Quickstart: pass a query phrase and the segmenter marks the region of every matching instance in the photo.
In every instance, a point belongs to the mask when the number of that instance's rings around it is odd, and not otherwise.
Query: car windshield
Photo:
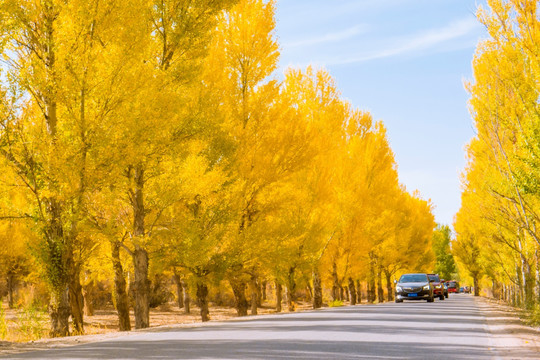
[[[428,280],[427,275],[423,274],[405,274],[407,275],[403,275],[400,279],[399,282],[404,283],[411,282],[409,283],[427,282]]]
[[[430,280],[430,281],[439,282],[440,282],[439,276],[435,274],[431,275],[428,275],[428,276]]]

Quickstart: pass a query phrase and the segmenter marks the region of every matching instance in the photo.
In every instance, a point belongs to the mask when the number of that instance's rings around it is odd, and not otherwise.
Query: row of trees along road
[[[334,299],[342,299],[344,287],[354,295],[360,280],[367,281],[370,299],[381,298],[383,279],[389,286],[395,273],[433,261],[430,243],[434,222],[430,204],[398,184],[395,161],[382,124],[343,100],[327,71],[310,69],[286,69],[283,81],[274,79],[279,53],[275,33],[275,1],[249,0],[47,0],[39,1],[4,0],[0,4],[0,42],[2,57],[0,124],[2,242],[20,247],[14,252],[35,265],[48,286],[51,336],[69,335],[71,315],[73,332],[83,333],[83,290],[91,278],[114,278],[114,300],[121,330],[130,330],[128,285],[134,293],[135,328],[149,327],[149,272],[173,275],[179,287],[191,285],[204,321],[209,320],[208,288],[226,283],[234,295],[238,316],[257,312],[261,284],[273,280],[278,291],[286,287],[289,310],[294,310],[296,289],[310,284],[315,309],[322,304],[322,285],[332,287]]]
[[[456,240],[452,245],[459,264],[473,279],[476,295],[484,282],[495,296],[525,307],[532,307],[540,302],[540,236],[538,227],[540,211],[540,117],[539,98],[540,70],[538,59],[540,52],[540,23],[538,17],[538,2],[533,0],[490,0],[486,9],[479,8],[478,18],[486,27],[489,37],[478,45],[473,64],[474,80],[467,86],[471,95],[470,107],[477,133],[468,146],[467,151],[469,161],[463,179],[462,206],[455,220]]]

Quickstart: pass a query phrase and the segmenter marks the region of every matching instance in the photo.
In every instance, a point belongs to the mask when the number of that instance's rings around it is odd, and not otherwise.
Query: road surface
[[[263,316],[232,321],[209,323],[188,328],[160,329],[134,333],[104,341],[69,347],[11,355],[6,358],[22,359],[352,359],[540,359],[540,354],[533,343],[518,339],[516,335],[525,335],[522,328],[518,331],[516,320],[470,295],[451,294],[449,299],[433,303],[419,302],[392,303],[333,308],[310,312]],[[514,334],[507,334],[510,329]]]

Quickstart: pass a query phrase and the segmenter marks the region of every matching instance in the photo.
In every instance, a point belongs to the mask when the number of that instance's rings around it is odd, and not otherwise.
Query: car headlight
[[[429,290],[430,288],[429,284],[424,286],[423,287],[424,290]]]
[[[396,286],[396,290],[397,292],[401,292],[402,291],[402,287],[398,286]]]

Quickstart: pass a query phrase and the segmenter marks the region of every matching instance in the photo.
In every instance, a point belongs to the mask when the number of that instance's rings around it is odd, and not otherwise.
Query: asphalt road
[[[540,353],[515,337],[516,333],[508,335],[514,320],[503,313],[475,300],[471,295],[451,294],[449,299],[428,303],[423,301],[334,308],[311,312],[265,316],[233,321],[209,323],[189,328],[163,329],[134,333],[100,342],[43,351],[38,351],[8,356],[14,359],[399,359],[540,359]]]

